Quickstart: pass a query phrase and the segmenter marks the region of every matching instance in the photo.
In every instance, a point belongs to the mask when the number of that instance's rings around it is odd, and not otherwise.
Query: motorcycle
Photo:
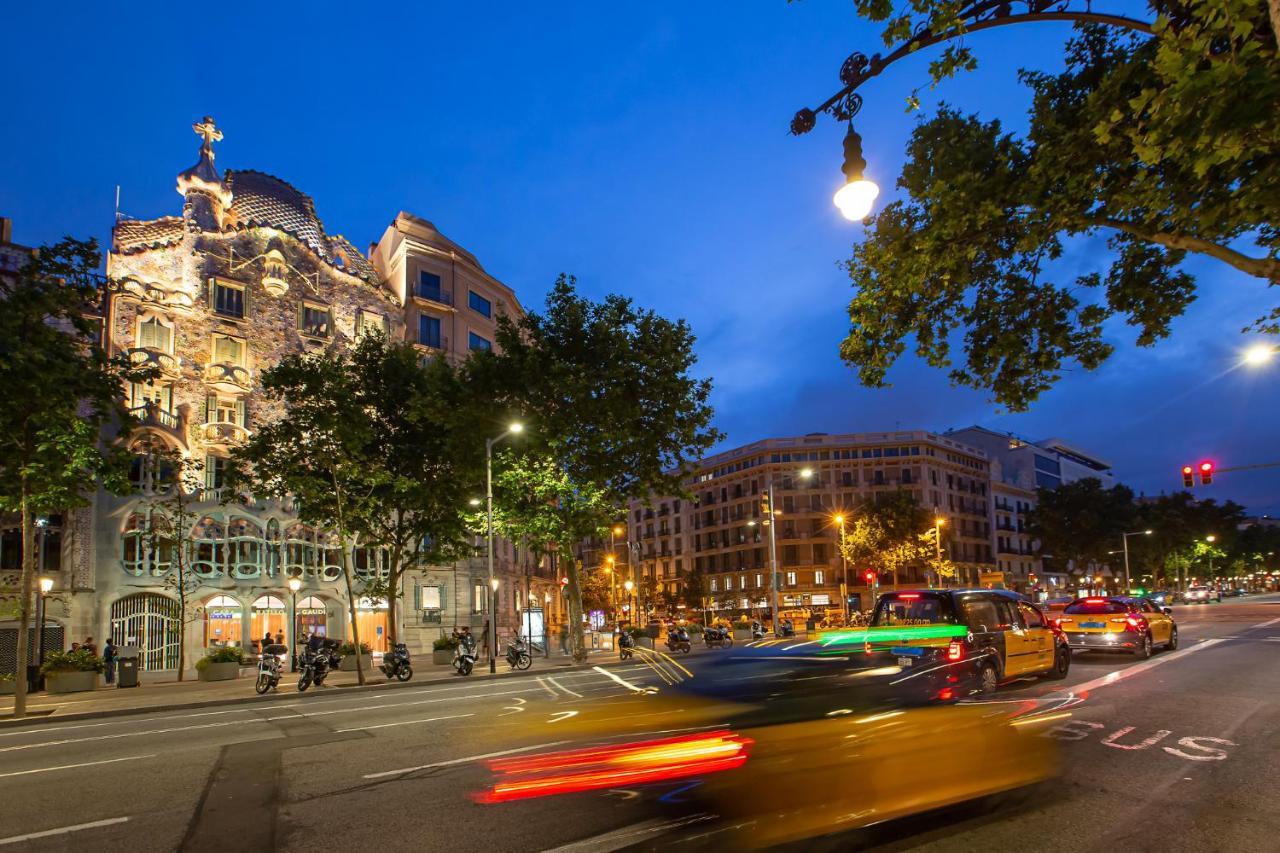
[[[412,678],[413,672],[410,662],[410,657],[406,643],[396,643],[392,651],[384,655],[380,668],[389,681],[393,677],[402,682],[406,682]]]
[[[471,674],[477,659],[476,640],[469,634],[460,639],[452,664],[459,675],[467,676]]]
[[[628,660],[633,657],[635,644],[634,638],[627,632],[623,632],[619,634],[618,643],[620,660]]]
[[[795,632],[793,623],[788,619],[782,621],[776,636],[787,638],[795,637]]]
[[[712,626],[707,628],[704,634],[704,641],[708,648],[727,648],[733,645],[732,635],[728,627],[722,626]]]
[[[764,638],[765,634],[763,625],[758,620],[752,622],[752,640],[760,640]]]
[[[281,664],[279,656],[288,652],[288,647],[284,645],[270,644],[264,648],[259,660],[255,687],[255,691],[261,695],[277,687],[281,677]]]
[[[506,652],[506,659],[512,670],[527,670],[531,665],[532,659],[523,637],[517,635],[514,642],[508,644]]]
[[[322,686],[323,682],[331,670],[339,668],[340,659],[336,652],[339,645],[338,641],[327,639],[322,642],[320,650],[313,651],[309,648],[305,649],[300,660],[300,672],[297,688],[299,692],[303,692],[313,684],[318,687]]]
[[[667,649],[674,653],[689,653],[691,650],[691,643],[687,631],[683,628],[677,628],[668,631],[666,642]]]

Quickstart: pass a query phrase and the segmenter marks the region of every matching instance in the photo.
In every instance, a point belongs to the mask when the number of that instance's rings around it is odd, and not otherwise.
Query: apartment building
[[[850,516],[879,496],[899,489],[909,492],[918,505],[944,519],[942,546],[972,582],[994,565],[991,535],[990,463],[984,452],[950,438],[928,431],[834,435],[820,434],[762,440],[703,459],[686,484],[694,499],[657,498],[647,507],[638,502],[630,507],[630,538],[641,545],[641,571],[675,590],[684,571],[699,571],[707,578],[707,591],[717,610],[740,612],[764,607],[769,594],[769,536],[763,521],[762,498],[772,482],[774,490],[780,602],[784,608],[817,614],[841,607],[840,583],[847,568],[850,599],[855,609],[870,606],[863,566],[845,566],[839,554],[836,515]],[[926,581],[918,569],[903,571],[896,583],[917,585]],[[894,581],[881,577],[882,586]]]

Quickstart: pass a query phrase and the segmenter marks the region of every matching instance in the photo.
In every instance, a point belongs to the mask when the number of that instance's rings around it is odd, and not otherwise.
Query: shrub
[[[15,673],[6,673],[0,672],[0,683],[14,681],[15,679]]]
[[[458,648],[459,642],[455,639],[451,637],[440,637],[433,641],[433,650],[438,651],[453,651]]]
[[[337,653],[341,656],[347,656],[354,655],[356,651],[354,644],[348,641],[341,644],[338,648]],[[371,648],[367,643],[361,642],[360,647],[360,654],[367,655],[371,654]]]
[[[704,633],[704,626],[698,623],[692,623],[686,626],[687,632],[692,636],[700,635]]]
[[[79,649],[75,651],[55,651],[47,653],[45,662],[41,668],[41,674],[46,675],[63,672],[95,672],[100,673],[104,671],[105,665],[100,657],[85,649]]]
[[[241,663],[241,657],[240,649],[235,647],[214,648],[207,652],[205,656],[200,659],[196,662],[195,667],[198,671],[203,671],[208,665],[216,663]]]
[[[648,629],[644,627],[631,627],[626,629],[628,634],[634,639],[637,640],[649,637]]]
[[[752,626],[751,620],[745,617],[740,617],[734,622],[733,627],[739,629],[749,630]]]

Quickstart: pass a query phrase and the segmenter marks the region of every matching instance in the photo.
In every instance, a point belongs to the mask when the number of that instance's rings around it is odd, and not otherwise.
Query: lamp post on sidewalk
[[[298,627],[297,594],[301,586],[301,580],[296,577],[292,577],[286,582],[291,592],[291,618],[290,643],[291,671],[297,671],[297,661],[296,650],[298,643]]]
[[[39,687],[43,687],[43,677],[41,670],[45,661],[45,647],[44,636],[47,611],[47,596],[53,586],[53,578],[40,577],[39,582],[38,610],[39,608],[38,625],[37,680]]]
[[[1140,531],[1122,533],[1124,562],[1124,579],[1125,583],[1124,594],[1126,595],[1130,594],[1131,583],[1129,559],[1128,538],[1135,535],[1150,535],[1154,532],[1150,529]]]
[[[489,618],[490,627],[487,639],[489,647],[489,667],[491,675],[496,673],[496,649],[497,627],[496,599],[497,581],[494,575],[494,559],[492,461],[493,446],[509,436],[521,433],[524,428],[520,422],[512,422],[506,431],[495,437],[486,439],[486,511],[487,563],[489,582],[493,589],[493,594],[490,599]]]
[[[771,470],[767,482],[767,507],[766,516],[761,522],[768,524],[769,528],[771,611],[771,617],[775,636],[778,629],[779,607],[778,582],[779,576],[778,569],[776,535],[776,517],[781,513],[776,509],[774,491],[774,478]],[[799,478],[807,480],[813,477],[814,473],[811,468],[805,467],[798,472]]]

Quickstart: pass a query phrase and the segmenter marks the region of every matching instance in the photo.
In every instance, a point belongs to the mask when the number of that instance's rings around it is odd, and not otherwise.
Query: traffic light
[[[1214,470],[1214,462],[1206,460],[1199,463],[1200,480],[1201,484],[1206,486],[1212,483],[1212,479]]]
[[[872,570],[865,571],[864,577],[866,581],[868,586],[874,586],[876,579],[876,572]]]
[[[767,491],[761,494],[761,509],[762,517],[766,519],[772,518],[769,494]]]
[[[1192,466],[1188,465],[1182,467],[1184,487],[1189,488],[1194,487],[1194,470]]]

